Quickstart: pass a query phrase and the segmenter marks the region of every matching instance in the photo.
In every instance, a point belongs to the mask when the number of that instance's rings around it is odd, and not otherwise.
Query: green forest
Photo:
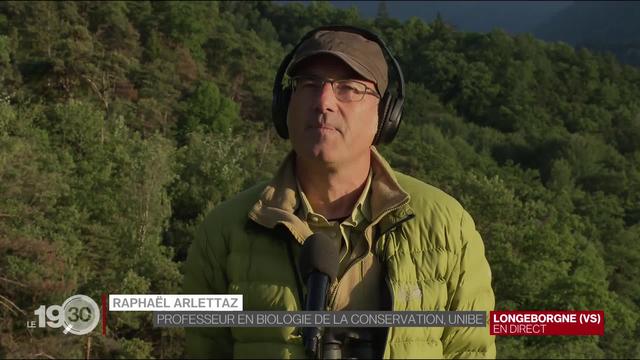
[[[605,336],[496,337],[499,358],[640,358],[640,68],[620,64],[612,54],[597,54],[560,43],[543,42],[530,35],[511,36],[499,30],[488,33],[462,33],[438,18],[430,24],[416,18],[405,21],[392,20],[383,10],[373,19],[362,18],[355,9],[336,9],[327,2],[299,3],[247,2],[0,2],[0,358],[96,358],[175,358],[183,356],[184,329],[153,329],[150,313],[110,313],[106,337],[98,328],[87,336],[63,335],[61,329],[28,329],[25,325],[40,304],[60,304],[72,294],[87,294],[99,303],[101,294],[178,293],[181,287],[181,268],[196,225],[214,206],[260,180],[269,179],[289,149],[288,142],[279,138],[270,124],[272,84],[279,62],[303,34],[319,25],[349,24],[375,31],[384,38],[403,68],[408,87],[403,122],[395,142],[379,148],[394,168],[438,187],[457,198],[472,215],[482,235],[493,274],[497,310],[605,310]]]

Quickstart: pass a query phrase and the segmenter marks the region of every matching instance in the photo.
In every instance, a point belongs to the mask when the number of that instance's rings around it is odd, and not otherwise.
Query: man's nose
[[[316,101],[316,108],[320,113],[328,112],[332,112],[336,111],[337,100],[331,84],[330,82],[325,82],[322,87]]]

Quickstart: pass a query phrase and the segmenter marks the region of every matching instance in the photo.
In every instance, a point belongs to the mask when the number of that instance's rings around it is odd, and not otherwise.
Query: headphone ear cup
[[[377,130],[376,134],[374,138],[373,145],[377,145],[381,143],[382,134],[383,134],[386,122],[387,122],[388,111],[390,103],[390,96],[389,92],[385,92],[384,96],[383,96],[379,102],[378,109],[378,123]]]
[[[386,91],[384,96],[380,102],[379,109],[379,121],[378,130],[374,142],[375,145],[382,144],[386,144],[391,142],[395,136],[399,128],[402,109],[403,100],[398,98]]]
[[[289,137],[287,123],[288,107],[292,92],[291,88],[287,86],[287,87],[281,89],[274,97],[272,107],[272,120],[279,136],[284,139],[288,139]]]
[[[391,102],[387,119],[382,135],[381,142],[386,144],[392,142],[396,135],[399,129],[401,121],[402,116],[403,104],[404,100],[401,98],[397,98],[394,96]]]

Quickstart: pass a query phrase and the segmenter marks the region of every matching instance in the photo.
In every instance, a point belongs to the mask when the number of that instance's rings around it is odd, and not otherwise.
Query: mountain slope
[[[621,61],[629,64],[640,65],[640,3],[627,1],[613,1],[599,2],[589,1],[587,2],[576,2],[536,28],[533,33],[541,39],[549,41],[563,41],[579,47],[585,47],[598,51],[609,51],[615,54]]]

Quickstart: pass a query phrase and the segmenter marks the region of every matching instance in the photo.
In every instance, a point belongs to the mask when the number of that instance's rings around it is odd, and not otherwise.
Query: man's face
[[[377,130],[378,118],[378,98],[370,93],[365,94],[363,100],[351,102],[344,102],[337,99],[332,89],[331,83],[326,82],[319,91],[308,91],[298,88],[294,90],[289,105],[287,123],[292,144],[297,155],[303,159],[312,160],[319,160],[327,164],[335,164],[348,163],[361,157],[370,156],[370,148]],[[341,60],[331,55],[317,55],[302,63],[295,76],[308,75],[325,79],[353,79],[365,84],[368,88],[375,91],[375,84],[364,79]]]

